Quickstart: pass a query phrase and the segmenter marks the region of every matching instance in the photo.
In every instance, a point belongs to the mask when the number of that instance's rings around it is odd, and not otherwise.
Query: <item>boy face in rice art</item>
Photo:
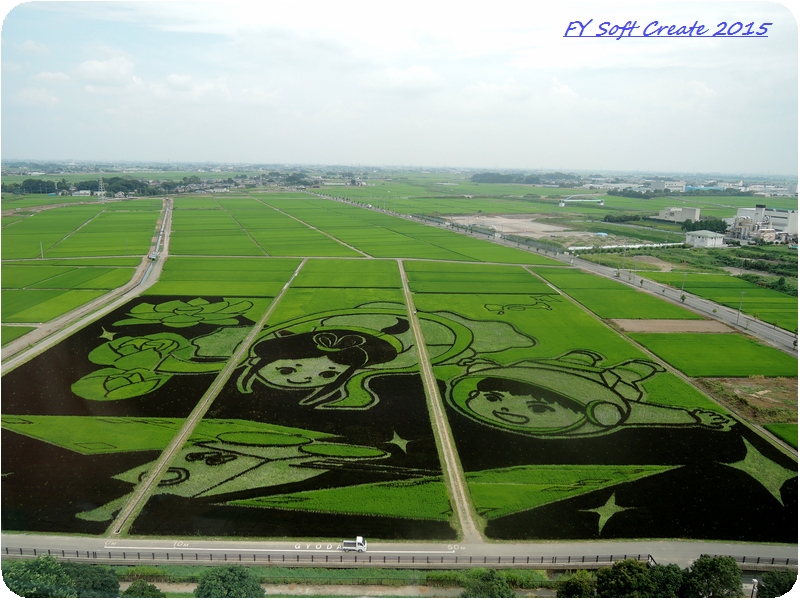
[[[663,427],[683,427],[702,428],[719,431],[730,431],[735,422],[732,418],[719,412],[701,407],[687,408],[647,402],[643,382],[664,371],[663,367],[649,360],[635,359],[607,367],[600,366],[601,356],[591,351],[577,349],[557,358],[522,362],[511,365],[473,364],[466,374],[452,381],[448,396],[449,404],[461,414],[490,427],[535,437],[582,437],[607,434],[624,428]]]
[[[585,420],[585,410],[583,405],[576,401],[546,389],[524,382],[500,378],[488,377],[474,381],[475,388],[469,393],[465,403],[467,409],[483,420],[500,427],[511,426],[520,430],[534,432],[541,432],[567,430]]]

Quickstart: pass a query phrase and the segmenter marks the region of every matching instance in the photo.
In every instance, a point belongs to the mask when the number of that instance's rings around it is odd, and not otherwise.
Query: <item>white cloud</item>
[[[397,92],[414,94],[432,91],[442,87],[441,77],[431,69],[425,66],[417,65],[405,68],[390,67],[377,76],[373,85],[384,87]]]
[[[168,75],[166,84],[169,89],[177,91],[187,91],[192,89],[194,84],[191,76],[185,75],[170,74]]]
[[[465,88],[462,95],[465,100],[482,105],[486,104],[490,105],[498,103],[516,103],[528,101],[531,97],[531,90],[527,87],[520,84],[513,78],[508,78],[502,83],[487,83],[482,80]]]
[[[76,76],[86,82],[93,84],[98,84],[104,86],[113,86],[127,84],[131,82],[133,77],[133,62],[122,56],[115,56],[107,60],[90,60],[82,62],[75,70]]]
[[[558,102],[572,104],[579,98],[578,94],[572,90],[569,86],[560,82],[557,78],[552,78],[553,86],[549,91],[550,97],[557,100]]]
[[[237,94],[231,92],[226,78],[222,77],[211,80],[197,80],[191,76],[187,75],[169,74],[165,81],[152,83],[149,87],[153,99],[159,102],[184,102],[193,104],[235,100]]]
[[[42,56],[49,54],[50,51],[46,45],[31,40],[27,40],[16,45],[17,50],[22,53],[31,55]]]
[[[52,108],[60,102],[60,99],[47,89],[34,87],[25,87],[18,90],[17,97],[24,105]]]
[[[11,73],[18,73],[24,71],[24,69],[21,63],[11,61],[3,60],[2,63],[2,72],[6,74]]]
[[[67,74],[60,72],[41,72],[34,76],[33,78],[41,81],[55,83],[69,81],[71,78]]]

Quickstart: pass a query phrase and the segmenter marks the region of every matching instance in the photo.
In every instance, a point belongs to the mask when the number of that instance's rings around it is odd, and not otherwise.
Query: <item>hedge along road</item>
[[[51,347],[90,323],[140,295],[144,291],[158,281],[163,267],[169,255],[169,244],[171,229],[173,203],[171,198],[165,198],[163,202],[161,224],[160,230],[156,230],[154,237],[158,236],[148,252],[136,269],[133,277],[129,283],[47,323],[11,342],[2,351],[2,375]],[[154,261],[149,258],[153,253],[157,254]]]

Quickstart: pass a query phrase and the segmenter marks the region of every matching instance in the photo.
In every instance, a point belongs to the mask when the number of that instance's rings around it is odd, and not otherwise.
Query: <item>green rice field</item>
[[[658,334],[632,333],[629,336],[684,373],[692,377],[744,377],[760,375],[767,377],[797,377],[797,359],[771,347],[759,343],[739,334],[706,334],[678,333]]]
[[[617,281],[585,273],[548,257],[393,215],[389,212],[533,212],[557,209],[555,196],[586,191],[443,180],[433,177],[342,189],[352,200],[384,208],[385,212],[298,192],[176,197],[168,255],[156,284],[3,375],[3,530],[105,536],[142,481],[202,399],[203,413],[123,526],[123,536],[170,538],[289,539],[343,539],[358,530],[373,540],[453,542],[464,533],[453,476],[468,484],[463,499],[487,541],[675,539],[794,544],[797,540],[796,458],[691,383],[694,377],[797,377],[797,359],[740,334],[619,333],[605,319],[701,319],[697,314]],[[2,312],[4,346],[51,319],[127,283],[156,235],[161,201],[139,200],[117,205],[78,205],[3,219]],[[740,297],[789,313],[793,306],[729,278],[690,275],[685,289],[729,302]],[[599,216],[637,201],[607,196],[607,206],[567,206],[564,211]],[[796,448],[796,423],[769,424],[768,429]],[[444,443],[454,449],[456,473],[445,472]],[[674,286],[674,275],[656,273],[653,278]],[[720,211],[735,200],[715,197]],[[742,519],[741,497],[752,510]]]
[[[626,285],[607,279],[602,279],[587,273],[572,269],[540,269],[535,272],[571,297],[602,318],[617,319],[703,319],[700,315],[644,292],[639,292]]]
[[[774,423],[772,424],[766,424],[765,427],[774,434],[791,445],[796,449],[798,448],[798,423]]]
[[[743,314],[752,316],[790,331],[797,331],[798,299],[770,289],[763,288],[738,278],[726,275],[697,274],[691,273],[686,275],[684,285],[684,274],[675,272],[667,273],[648,273],[647,278],[678,288],[682,287],[688,292],[735,309],[740,307]]]

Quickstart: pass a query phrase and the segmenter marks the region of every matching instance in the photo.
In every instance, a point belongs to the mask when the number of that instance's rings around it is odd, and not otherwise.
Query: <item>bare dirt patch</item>
[[[486,215],[480,214],[467,217],[449,217],[450,221],[463,225],[471,224],[494,228],[498,232],[508,235],[515,235],[532,238],[541,241],[547,241],[547,238],[565,247],[570,246],[593,246],[598,245],[600,239],[604,243],[619,243],[618,237],[612,235],[599,237],[596,233],[574,230],[564,226],[549,223],[546,219],[538,220],[528,215]]]
[[[648,320],[626,319],[615,319],[610,320],[625,332],[654,333],[727,333],[732,331],[732,329],[720,322],[713,320],[669,320],[659,319]]]
[[[747,377],[749,378],[702,378],[695,381],[714,398],[734,409],[738,412],[760,424],[780,422],[796,422],[798,406],[798,379],[792,378]]]
[[[450,221],[463,225],[471,224],[494,228],[507,234],[526,235],[575,235],[579,233],[565,227],[536,220],[528,215],[520,216],[474,215],[467,216],[457,216],[449,217]]]
[[[635,261],[651,264],[658,267],[663,272],[670,272],[674,267],[674,265],[652,256],[644,255],[634,256]]]

